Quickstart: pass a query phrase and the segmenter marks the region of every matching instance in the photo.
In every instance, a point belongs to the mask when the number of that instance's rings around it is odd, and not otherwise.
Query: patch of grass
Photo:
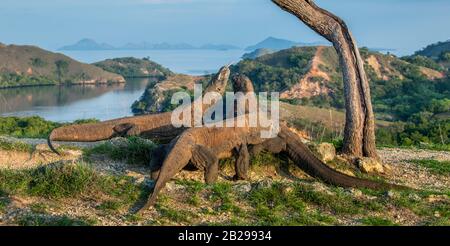
[[[10,201],[8,198],[4,198],[0,197],[0,213],[4,213],[5,212],[8,205],[9,205]]]
[[[51,167],[42,167],[34,170],[29,173],[30,181],[28,184],[28,193],[31,195],[52,198],[60,198],[80,195],[87,191],[96,187],[95,183],[101,178],[96,174],[94,170],[86,165],[66,165],[58,165]]]
[[[25,143],[14,142],[10,142],[0,138],[0,150],[12,151],[23,152],[30,152],[33,150],[33,146],[30,145]]]
[[[276,183],[271,186],[272,187],[256,189],[251,192],[249,196],[250,204],[255,208],[254,215],[257,219],[257,223],[261,225],[281,226],[282,225],[327,225],[335,223],[335,219],[329,216],[324,215],[317,211],[312,213],[307,211],[305,202],[294,192],[286,192],[286,185],[280,183]]]
[[[30,205],[30,210],[34,213],[45,214],[47,210],[48,206],[44,204],[40,203],[35,203]]]
[[[370,226],[396,226],[397,224],[388,219],[379,217],[367,217],[360,220],[363,225]]]
[[[150,164],[152,151],[157,147],[156,144],[144,139],[136,137],[131,137],[126,140],[126,143],[120,146],[110,143],[106,143],[85,151],[85,155],[88,157],[94,154],[104,155],[108,156],[114,160],[126,161],[130,164],[146,165]]]
[[[115,201],[106,201],[104,202],[98,206],[97,205],[97,209],[107,212],[117,211],[118,210],[122,207],[122,203]]]
[[[28,214],[18,218],[17,223],[22,226],[92,226],[96,224],[96,222],[92,220],[88,220],[82,219],[71,218],[67,216],[51,216],[43,214]]]
[[[172,208],[164,206],[158,206],[156,207],[161,216],[162,217],[167,219],[173,222],[183,223],[182,222],[188,223],[192,220],[189,219],[194,216],[193,213],[192,213],[188,211],[172,209]]]
[[[232,187],[230,184],[226,183],[217,183],[213,185],[212,185],[211,189],[212,193],[211,196],[211,200],[215,202],[220,200],[221,204],[218,208],[219,212],[230,212],[237,213],[241,212],[240,208],[235,205],[232,196]]]
[[[438,193],[429,191],[404,191],[400,192],[398,196],[390,200],[392,201],[385,201],[391,203],[395,206],[402,208],[406,208],[410,210],[419,216],[424,217],[434,217],[437,212],[441,217],[446,218],[450,218],[450,204],[448,201],[428,202],[427,198],[431,195],[443,195],[442,193]],[[413,199],[411,195],[416,195],[419,199]]]
[[[450,218],[448,217],[444,217],[446,218],[433,218],[430,220],[425,222],[424,226],[450,226]]]
[[[127,214],[125,217],[126,221],[131,222],[133,223],[138,222],[143,220],[143,217],[137,214]]]
[[[0,169],[0,190],[12,194],[21,194],[55,199],[71,197],[78,197],[84,195],[90,195],[105,194],[117,198],[124,204],[128,204],[137,201],[144,192],[143,187],[135,185],[132,178],[124,176],[100,175],[94,169],[87,164],[82,163],[74,164],[63,164],[44,166],[36,169],[28,170],[8,170]]]
[[[304,201],[315,204],[323,208],[330,210],[334,213],[339,214],[358,214],[362,213],[367,210],[374,211],[379,211],[383,208],[382,204],[375,201],[369,201],[357,199],[346,193],[341,189],[335,187],[333,194],[328,194],[324,192],[315,191],[310,187],[298,183],[295,187],[295,192],[297,196],[301,197]]]
[[[59,123],[51,122],[39,117],[22,117],[24,118],[16,117],[0,117],[0,134],[12,136],[22,138],[46,138],[54,128],[61,126]]]
[[[450,173],[450,161],[440,161],[429,159],[425,160],[412,160],[410,161],[420,166],[424,167],[430,171],[430,172],[441,175],[449,175]]]
[[[6,135],[21,138],[47,138],[52,130],[58,127],[65,125],[76,124],[93,123],[100,122],[95,119],[88,119],[78,120],[72,123],[64,124],[48,121],[42,118],[37,116],[31,117],[0,117],[0,135]]]
[[[183,185],[186,188],[189,195],[187,199],[188,204],[195,206],[199,206],[201,201],[200,200],[199,193],[206,188],[206,185],[204,183],[197,181],[177,181],[177,184]]]

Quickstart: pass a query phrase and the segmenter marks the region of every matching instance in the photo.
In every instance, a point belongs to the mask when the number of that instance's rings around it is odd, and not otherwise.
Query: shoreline
[[[126,79],[125,81],[107,82],[86,83],[78,83],[58,84],[32,84],[8,86],[4,87],[0,87],[0,91],[6,89],[26,88],[33,87],[41,87],[60,86],[74,86],[93,85],[99,85],[118,84],[122,84],[126,83]]]

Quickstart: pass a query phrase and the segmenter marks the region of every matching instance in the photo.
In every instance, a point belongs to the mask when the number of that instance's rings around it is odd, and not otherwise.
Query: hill
[[[415,55],[419,55],[429,57],[434,59],[438,59],[441,55],[443,53],[450,52],[450,40],[447,40],[449,41],[435,43],[428,46],[421,50],[416,52]]]
[[[0,87],[13,87],[18,86],[41,85],[70,84],[116,83],[119,82],[125,82],[124,78],[120,75],[105,71],[98,67],[92,65],[81,63],[61,54],[50,52],[34,46],[4,45],[0,47]]]
[[[250,46],[245,49],[247,51],[254,51],[258,49],[268,49],[276,51],[287,49],[297,46],[310,46],[319,44],[317,43],[304,43],[296,42],[284,39],[281,39],[273,37],[269,37],[264,40],[254,45]]]
[[[281,97],[285,99],[301,99],[324,95],[332,95],[342,90],[342,76],[340,70],[338,57],[335,51],[332,47],[324,46],[317,46],[313,47],[296,47],[280,51],[275,53],[264,55],[252,60],[247,59],[240,62],[233,67],[234,72],[242,73],[250,77],[258,90],[265,91],[277,91],[282,93]],[[409,77],[416,76],[432,80],[443,78],[444,74],[439,71],[409,63],[391,55],[386,55],[376,52],[372,52],[367,49],[361,50],[369,76],[372,81],[387,81],[395,79],[402,80],[408,79]]]
[[[74,44],[61,47],[59,50],[65,50],[69,51],[78,50],[112,50],[116,48],[106,43],[98,43],[94,40],[90,39],[83,39]]]
[[[449,73],[450,69],[450,40],[444,42],[440,42],[430,45],[425,48],[421,50],[416,52],[413,56],[407,57],[405,58],[415,62],[417,64],[422,65],[434,68],[441,69]]]
[[[242,57],[242,59],[255,59],[264,55],[272,54],[276,51],[268,49],[264,48],[261,48],[245,54]]]
[[[130,57],[121,58],[109,59],[99,62],[92,64],[103,69],[110,72],[119,74],[125,77],[134,78],[139,77],[166,77],[174,74],[170,70],[146,58],[141,59]]]
[[[165,79],[155,84],[149,84],[145,91],[139,100],[138,100],[132,105],[132,109],[133,113],[139,115],[148,113],[165,112],[173,110],[176,106],[171,104],[171,98],[174,93],[182,91],[190,92],[194,90],[194,84],[205,84],[210,80],[210,76],[195,76],[179,74],[175,74],[170,76]]]

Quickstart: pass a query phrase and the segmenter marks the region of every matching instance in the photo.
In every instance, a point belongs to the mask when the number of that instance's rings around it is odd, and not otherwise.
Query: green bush
[[[0,135],[7,135],[24,138],[24,137],[31,138],[43,138],[47,137],[54,128],[61,126],[61,124],[44,120],[45,119],[35,116],[37,117],[27,117],[23,118],[17,117],[0,117]]]
[[[58,123],[49,121],[37,116],[31,117],[0,117],[0,135],[6,135],[21,138],[47,138],[53,129],[60,127],[67,124]],[[68,124],[74,124],[95,123],[100,121],[94,119],[85,119],[76,121]]]

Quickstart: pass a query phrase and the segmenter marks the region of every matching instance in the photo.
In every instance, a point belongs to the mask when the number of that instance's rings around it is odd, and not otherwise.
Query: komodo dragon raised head
[[[205,181],[209,184],[214,182],[218,179],[219,166],[218,161],[235,155],[237,157],[235,165],[236,169],[236,174],[235,179],[247,179],[247,172],[249,165],[249,159],[248,146],[259,146],[272,153],[277,153],[286,152],[296,165],[310,175],[332,185],[336,185],[346,187],[366,188],[388,190],[389,189],[404,189],[405,187],[352,177],[334,170],[325,164],[316,157],[301,140],[299,136],[294,133],[284,124],[281,124],[280,131],[276,137],[268,139],[261,137],[261,131],[269,129],[262,127],[221,127],[212,127],[192,128],[187,130],[170,144],[167,155],[157,176],[156,183],[152,194],[145,205],[140,211],[141,212],[154,205],[157,199],[158,194],[171,179],[186,166],[191,163],[200,170],[205,171]],[[240,117],[246,117],[246,122],[248,122],[248,115],[243,115],[236,118],[227,120],[235,120]]]
[[[155,114],[124,118],[106,121],[104,122],[65,126],[53,130],[48,138],[48,145],[54,152],[59,154],[57,150],[53,147],[52,141],[73,142],[94,142],[111,139],[115,137],[136,136],[140,136],[154,140],[169,141],[181,133],[184,129],[176,128],[171,124],[171,112],[166,113]],[[223,66],[211,81],[206,88],[205,93],[212,92],[216,92],[223,95],[227,86],[230,74],[230,70],[228,66]],[[207,109],[213,105],[210,104],[203,104],[203,109]]]

